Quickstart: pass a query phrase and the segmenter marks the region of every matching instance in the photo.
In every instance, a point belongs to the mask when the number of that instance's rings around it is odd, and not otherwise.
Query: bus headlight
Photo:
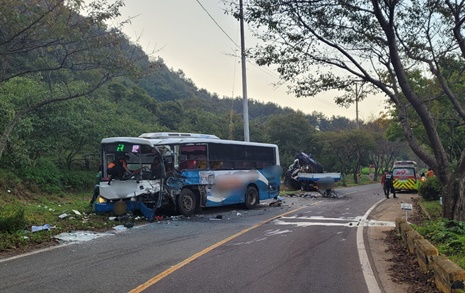
[[[101,203],[105,203],[108,201],[106,199],[100,196],[98,196],[97,201],[98,203],[103,204]]]

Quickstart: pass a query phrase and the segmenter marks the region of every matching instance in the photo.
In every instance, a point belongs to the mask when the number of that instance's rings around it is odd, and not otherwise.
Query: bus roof
[[[155,146],[156,145],[169,145],[184,144],[207,143],[226,144],[247,145],[269,147],[277,147],[277,145],[273,144],[253,142],[238,141],[230,140],[223,140],[218,138],[214,139],[208,138],[179,137],[173,137],[164,139],[160,138],[156,139],[151,139],[139,137],[111,137],[109,138],[103,138],[101,141],[102,144],[125,142],[136,144]]]
[[[134,144],[146,145],[150,145],[153,146],[153,145],[152,141],[144,138],[134,137],[110,137],[108,138],[104,138],[101,140],[101,144],[115,143],[122,142],[126,142]]]
[[[214,139],[219,139],[217,136],[208,134],[189,133],[185,133],[165,132],[156,132],[152,133],[144,133],[139,136],[139,137],[143,138],[152,139],[159,139],[178,138],[193,138]]]
[[[188,138],[172,138],[168,139],[150,139],[151,142],[155,145],[160,145],[167,144],[165,145],[180,144],[192,144],[205,143],[224,144],[247,145],[255,146],[272,147],[277,147],[277,145],[273,144],[253,142],[238,141],[230,140],[214,139]]]

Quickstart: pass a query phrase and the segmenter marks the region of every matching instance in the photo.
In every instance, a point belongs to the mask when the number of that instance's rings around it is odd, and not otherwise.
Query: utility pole
[[[355,86],[355,97],[356,115],[356,128],[359,129],[359,114],[358,105],[359,97],[361,93],[363,85],[362,85],[360,89],[360,94],[358,88],[358,84],[356,81]]]
[[[249,123],[248,110],[247,89],[246,74],[245,51],[244,31],[243,14],[243,2],[244,1],[240,0],[240,24],[241,46],[241,51],[242,79],[243,101],[243,108],[244,130],[244,141],[248,142],[250,141],[249,132]]]

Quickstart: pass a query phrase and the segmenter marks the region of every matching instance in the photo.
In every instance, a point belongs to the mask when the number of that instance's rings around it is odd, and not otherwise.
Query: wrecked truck
[[[325,173],[322,165],[313,158],[312,155],[300,151],[295,157],[294,162],[289,167],[285,174],[284,185],[292,189],[297,190],[299,189],[303,191],[319,191],[324,196],[334,196],[333,188],[336,182],[340,181],[341,173]]]
[[[188,217],[204,208],[227,205],[240,204],[249,209],[253,208],[262,200],[273,198],[279,195],[281,170],[279,159],[278,146],[271,144],[223,140],[213,135],[182,133],[145,133],[138,137],[114,137],[102,139],[102,180],[99,185],[99,195],[94,207],[96,212],[113,212],[119,216],[129,210],[138,210],[149,220],[153,220],[155,213],[159,210],[181,214]],[[109,166],[114,167],[122,162],[124,157],[125,168],[121,167],[119,172],[110,172]]]

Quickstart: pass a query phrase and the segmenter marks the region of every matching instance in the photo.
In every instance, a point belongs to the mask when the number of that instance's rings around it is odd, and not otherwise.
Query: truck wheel
[[[196,207],[196,199],[194,194],[192,190],[186,188],[181,191],[181,193],[178,197],[178,211],[184,216],[189,217],[193,215],[195,211]]]
[[[255,207],[258,203],[258,192],[256,188],[251,186],[249,186],[246,191],[245,196],[245,206],[247,209],[251,209]]]

